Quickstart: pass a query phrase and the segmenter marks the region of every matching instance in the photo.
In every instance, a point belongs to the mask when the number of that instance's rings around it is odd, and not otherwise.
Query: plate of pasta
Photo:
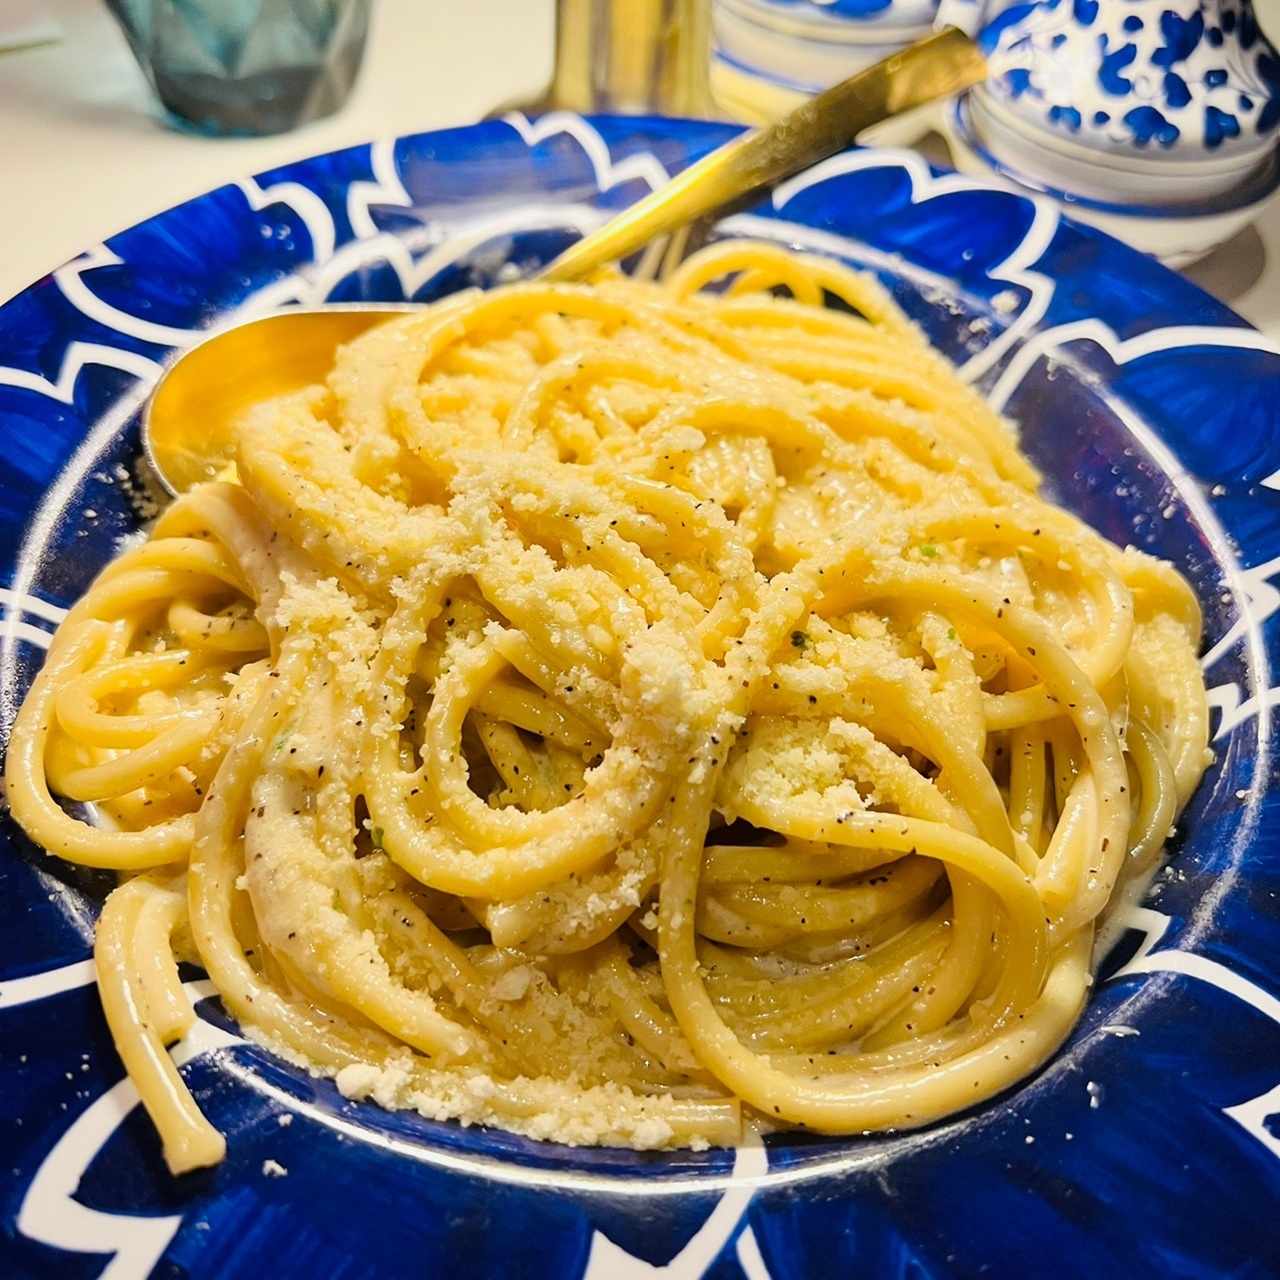
[[[643,258],[578,285],[532,281],[537,265],[729,135],[727,125],[555,114],[384,141],[310,159],[218,189],[105,240],[0,307],[0,705],[7,807],[0,837],[0,1053],[6,1192],[0,1204],[0,1268],[9,1276],[507,1275],[568,1277],[1042,1274],[1047,1247],[1065,1274],[1273,1275],[1256,1227],[1280,1189],[1280,859],[1271,735],[1280,553],[1280,350],[1182,278],[1033,198],[934,170],[910,152],[857,149],[791,180],[660,280]],[[233,422],[230,467],[170,500],[140,458],[139,412],[166,363],[216,330],[284,307],[381,300],[423,304],[341,346],[323,380],[251,403]]]

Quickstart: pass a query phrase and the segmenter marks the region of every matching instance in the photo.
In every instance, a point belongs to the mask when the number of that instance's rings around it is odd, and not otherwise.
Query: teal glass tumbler
[[[366,39],[371,0],[106,0],[109,8],[122,26],[134,55],[164,108],[178,125],[213,135],[254,135],[280,133],[333,113],[345,102],[358,74]]]

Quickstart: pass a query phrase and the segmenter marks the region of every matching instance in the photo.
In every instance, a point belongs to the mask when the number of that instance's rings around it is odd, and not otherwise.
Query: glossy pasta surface
[[[98,924],[96,955],[104,1010],[176,1173],[220,1160],[224,1141],[201,1115],[165,1050],[193,1020],[175,964],[199,962],[246,1031],[292,1060],[332,1075],[346,1095],[562,1141],[652,1147],[735,1143],[746,1124],[843,1133],[918,1126],[990,1096],[1034,1071],[1065,1038],[1085,1001],[1094,928],[1121,884],[1149,869],[1208,760],[1198,603],[1172,566],[1111,544],[1042,498],[1014,434],[927,344],[875,281],[828,260],[729,241],[698,253],[662,286],[609,275],[590,285],[523,284],[457,295],[371,331],[341,350],[326,384],[259,406],[240,423],[235,478],[194,489],[162,514],[146,543],[112,562],[65,620],[15,725],[6,770],[15,817],[50,854],[122,873]]]

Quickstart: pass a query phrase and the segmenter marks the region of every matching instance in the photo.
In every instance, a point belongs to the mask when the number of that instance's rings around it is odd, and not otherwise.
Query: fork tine
[[[720,218],[707,215],[697,219],[685,225],[672,234],[662,261],[658,279],[664,282],[689,257],[706,245],[711,239]]]
[[[659,279],[664,257],[672,237],[663,235],[655,238],[643,249],[635,267],[631,274],[633,279],[649,282]]]

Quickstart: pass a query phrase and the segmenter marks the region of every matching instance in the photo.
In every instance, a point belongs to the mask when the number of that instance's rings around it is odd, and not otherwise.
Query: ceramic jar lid
[[[994,74],[978,96],[1021,123],[1093,151],[1175,161],[1261,159],[1275,145],[1280,118],[1280,58],[1262,35],[1247,0],[1042,0],[1033,4],[1011,4],[995,16],[983,34]]]

